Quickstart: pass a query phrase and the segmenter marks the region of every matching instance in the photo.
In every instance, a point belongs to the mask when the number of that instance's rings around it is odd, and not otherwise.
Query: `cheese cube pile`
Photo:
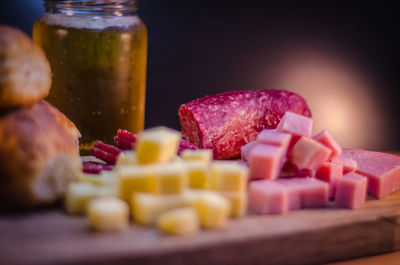
[[[248,168],[235,161],[213,161],[213,155],[212,150],[185,150],[177,155],[181,137],[181,133],[162,126],[140,132],[135,145],[136,150],[121,152],[116,160],[116,164],[113,171],[104,173],[100,175],[82,174],[76,183],[72,183],[68,189],[65,205],[67,212],[79,214],[86,213],[92,228],[99,231],[108,231],[121,230],[127,226],[129,214],[135,222],[145,225],[156,225],[163,233],[181,235],[195,232],[200,228],[213,229],[223,227],[230,217],[239,217],[246,214],[247,204],[247,198],[246,187],[248,179]],[[130,207],[130,211],[126,214],[126,207]]]

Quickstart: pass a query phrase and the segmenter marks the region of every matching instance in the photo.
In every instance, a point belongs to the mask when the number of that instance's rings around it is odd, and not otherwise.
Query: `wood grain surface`
[[[223,229],[202,231],[194,235],[182,237],[160,235],[156,229],[135,225],[124,232],[101,234],[89,230],[85,218],[78,216],[71,216],[56,208],[25,213],[1,214],[0,219],[0,264],[42,265],[53,264],[94,264],[98,265],[109,264],[117,265],[134,264],[183,264],[187,265],[206,264],[318,264],[344,260],[398,250],[400,241],[400,191],[382,200],[370,199],[364,207],[356,211],[332,208],[300,210],[281,215],[258,216],[250,215],[244,218],[234,219]]]

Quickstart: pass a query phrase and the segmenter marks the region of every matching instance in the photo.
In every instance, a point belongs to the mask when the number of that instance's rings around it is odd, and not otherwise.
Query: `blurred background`
[[[255,89],[287,89],[298,93],[305,97],[312,111],[315,124],[314,132],[327,128],[342,146],[382,150],[400,150],[400,111],[397,94],[399,79],[398,69],[399,55],[399,19],[397,8],[387,1],[362,2],[336,1],[209,1],[141,0],[139,6],[139,14],[148,27],[149,40],[146,113],[146,127],[164,125],[180,129],[177,112],[180,105],[196,98],[230,90]],[[0,23],[16,26],[31,35],[33,22],[45,12],[41,0],[0,1]]]

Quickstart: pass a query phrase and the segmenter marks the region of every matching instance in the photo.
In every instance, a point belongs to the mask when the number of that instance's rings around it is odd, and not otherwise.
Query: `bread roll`
[[[51,71],[49,63],[43,51],[37,46],[33,42],[28,36],[18,29],[0,25],[0,108],[7,108],[11,107],[31,105],[44,98],[48,95],[51,85]]]
[[[80,135],[79,131],[71,121],[54,107],[42,100],[32,106],[0,113],[0,208],[26,208],[49,204],[53,203],[62,197],[69,182],[76,180],[82,165],[79,154],[79,144],[78,139]]]

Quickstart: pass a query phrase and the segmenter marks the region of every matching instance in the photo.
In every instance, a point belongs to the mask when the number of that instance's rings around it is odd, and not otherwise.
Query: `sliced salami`
[[[304,99],[299,95],[288,91],[272,90],[250,90],[248,91],[234,91],[203,97],[182,105],[178,112],[182,128],[182,133],[184,137],[199,148],[212,149],[215,159],[227,159],[240,157],[241,150],[241,146],[254,140],[259,132],[264,129],[275,129],[285,112],[289,111],[309,117],[311,117],[311,113]]]

